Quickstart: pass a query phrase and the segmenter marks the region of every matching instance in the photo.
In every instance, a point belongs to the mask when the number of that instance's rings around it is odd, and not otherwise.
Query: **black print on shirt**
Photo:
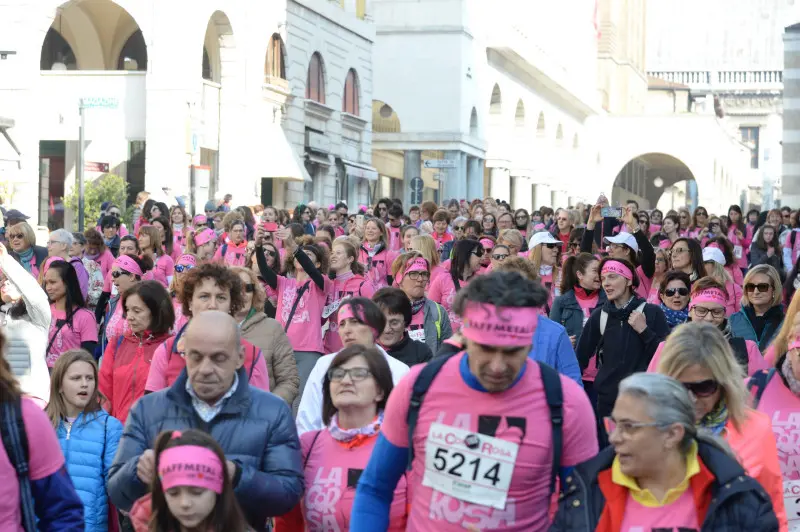
[[[348,469],[347,488],[356,488],[359,480],[364,470],[362,469]]]
[[[503,419],[503,416],[479,415],[478,422],[478,433],[492,437],[496,437],[498,427]],[[516,417],[511,416],[505,418],[507,425],[510,427],[518,428],[521,432],[522,438],[525,438],[527,425],[526,418]]]

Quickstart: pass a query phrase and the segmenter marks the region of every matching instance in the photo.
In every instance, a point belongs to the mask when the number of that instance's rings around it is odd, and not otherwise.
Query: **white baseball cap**
[[[625,232],[621,232],[615,236],[607,237],[605,238],[606,242],[612,243],[614,244],[625,245],[632,249],[636,253],[638,253],[639,249],[638,243],[633,235],[629,233]]]
[[[723,252],[719,249],[715,247],[707,247],[703,249],[703,262],[715,262],[724,266],[726,262]]]
[[[534,234],[529,243],[529,249],[533,250],[537,246],[541,244],[562,244],[562,242],[552,236],[553,235],[546,231],[542,231]]]

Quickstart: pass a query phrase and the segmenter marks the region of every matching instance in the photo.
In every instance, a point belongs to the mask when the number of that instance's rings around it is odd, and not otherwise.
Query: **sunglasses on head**
[[[744,287],[746,292],[751,293],[757,290],[762,293],[767,292],[773,287],[770,283],[756,283],[758,284],[751,283],[747,283]]]
[[[131,273],[121,270],[117,271],[113,271],[111,274],[114,279],[118,279],[120,276],[127,275],[131,275]]]
[[[183,273],[184,271],[188,271],[192,269],[194,267],[193,265],[189,265],[177,264],[174,268],[177,273]]]
[[[681,382],[685,389],[693,394],[697,397],[707,397],[715,393],[719,387],[719,383],[712,379],[696,382]]]
[[[664,294],[668,297],[673,297],[677,294],[684,297],[689,295],[689,290],[683,286],[679,288],[669,288],[664,290]]]

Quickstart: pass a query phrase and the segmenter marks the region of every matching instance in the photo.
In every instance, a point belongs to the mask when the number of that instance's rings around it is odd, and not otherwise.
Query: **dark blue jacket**
[[[754,318],[754,312],[751,306],[743,306],[741,310],[731,315],[728,320],[730,329],[731,336],[753,341],[758,344],[760,350],[764,353],[774,337],[778,332],[782,325],[784,316],[781,306],[777,305],[769,309],[765,315],[767,319],[760,338],[757,336],[751,320]]]
[[[575,343],[576,347],[584,327],[584,315],[583,311],[578,303],[574,290],[570,290],[565,293],[555,298],[550,313],[550,319],[562,325],[567,330],[567,335],[576,337]],[[606,300],[605,292],[601,290],[596,308],[602,306]]]
[[[777,532],[780,528],[769,497],[757,481],[747,476],[738,462],[711,444],[698,441],[698,457],[717,480],[711,485],[712,500],[701,527],[701,532],[730,532],[737,531],[760,532]],[[611,468],[615,454],[613,447],[607,447],[594,458],[575,467],[566,482],[550,532],[582,532],[596,530],[606,502],[597,480],[600,473]]]
[[[156,437],[161,431],[196,429],[206,431],[220,444],[227,458],[239,465],[234,491],[249,523],[257,530],[263,529],[267,518],[287,514],[299,501],[305,489],[299,439],[289,407],[281,398],[270,393],[248,386],[246,371],[240,368],[238,388],[226,402],[218,415],[207,424],[198,416],[186,391],[187,373],[185,368],[171,387],[142,397],[131,408],[113,465],[110,470],[108,489],[110,499],[120,510],[129,511],[135,501],[148,492],[148,487],[139,480],[136,470],[138,460],[145,450],[153,448]]]

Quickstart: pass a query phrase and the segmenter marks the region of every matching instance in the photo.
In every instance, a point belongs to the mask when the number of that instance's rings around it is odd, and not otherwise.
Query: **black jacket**
[[[582,371],[586,369],[592,356],[602,348],[602,356],[598,356],[598,372],[593,386],[598,396],[598,416],[603,417],[610,415],[617,395],[619,382],[634,372],[645,372],[660,342],[664,340],[670,332],[663,312],[660,307],[652,304],[646,304],[643,311],[648,325],[640,335],[628,323],[627,318],[644,300],[635,296],[625,309],[622,320],[613,314],[609,314],[604,335],[600,333],[601,314],[605,306],[596,308],[585,325],[576,348],[577,357]]]
[[[32,247],[34,255],[36,259],[36,264],[37,268],[41,269],[41,267],[48,256],[48,252],[47,248],[42,246],[35,245]],[[8,251],[11,257],[19,263],[21,264],[21,262],[18,254],[9,248]]]
[[[430,361],[434,357],[427,343],[411,340],[406,331],[403,338],[396,344],[384,348],[389,355],[410,367]]]
[[[701,528],[701,532],[732,532],[736,531],[759,532],[772,532],[780,529],[769,497],[757,481],[747,476],[739,463],[711,444],[698,441],[698,457],[716,479],[710,487],[712,499]],[[582,532],[595,530],[607,502],[598,483],[598,474],[611,468],[615,454],[613,447],[607,447],[594,458],[577,466],[567,478],[554,521],[549,532]]]

